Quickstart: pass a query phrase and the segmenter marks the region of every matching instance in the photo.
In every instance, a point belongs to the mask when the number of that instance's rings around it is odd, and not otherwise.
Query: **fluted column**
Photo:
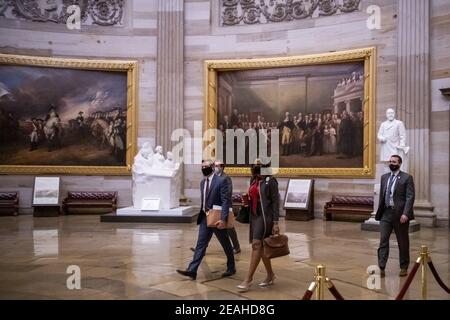
[[[183,79],[184,61],[184,9],[183,0],[158,0],[158,27],[157,50],[157,110],[156,117],[157,121],[156,132],[156,144],[162,146],[165,151],[171,150],[173,145],[170,140],[173,130],[183,127],[184,85]]]
[[[398,41],[397,64],[398,68],[397,85],[397,111],[398,119],[404,121],[407,131],[407,144],[411,146],[411,151],[409,155],[409,171],[414,177],[416,189],[416,207],[415,211],[417,220],[425,225],[434,226],[436,218],[430,199],[430,167],[429,163],[430,141],[430,116],[431,112],[430,93],[430,1],[416,0],[398,0]]]
[[[158,0],[158,26],[157,49],[157,109],[156,118],[156,145],[161,145],[165,151],[171,150],[174,145],[171,141],[171,135],[174,130],[179,128],[183,128],[184,110],[184,0]],[[184,199],[184,171],[182,165],[181,170],[181,198]]]

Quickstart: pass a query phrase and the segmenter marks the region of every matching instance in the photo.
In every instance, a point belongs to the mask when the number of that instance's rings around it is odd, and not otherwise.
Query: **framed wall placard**
[[[284,200],[283,207],[286,211],[286,220],[298,220],[305,221],[309,220],[314,219],[314,180],[310,179],[290,179],[287,187]]]
[[[308,206],[312,183],[312,180],[308,179],[289,179],[288,185],[284,201],[284,209],[306,209]]]
[[[158,211],[160,207],[160,198],[144,198],[143,200],[142,198],[141,209],[143,211]]]
[[[32,200],[33,206],[59,206],[60,186],[60,177],[36,177],[34,182],[33,201]]]

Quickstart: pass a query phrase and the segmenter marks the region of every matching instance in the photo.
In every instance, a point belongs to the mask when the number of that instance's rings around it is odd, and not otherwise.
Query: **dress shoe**
[[[239,292],[245,292],[249,291],[252,285],[252,282],[245,282],[244,280],[244,282],[237,286],[237,287],[239,290]]]
[[[197,273],[186,270],[176,270],[178,273],[184,276],[190,277],[192,280],[196,280]]]
[[[222,274],[222,277],[229,277],[235,274],[236,272],[236,270],[228,270]]]
[[[380,270],[380,277],[383,278],[385,277],[385,270]]]
[[[261,287],[266,287],[270,286],[274,284],[274,281],[276,277],[274,274],[271,279],[269,278],[265,278],[267,279],[263,281],[263,282],[258,285]]]
[[[399,273],[399,276],[402,277],[407,276],[408,274],[407,269],[401,269]]]
[[[238,254],[241,253],[241,249],[234,249],[234,254]]]

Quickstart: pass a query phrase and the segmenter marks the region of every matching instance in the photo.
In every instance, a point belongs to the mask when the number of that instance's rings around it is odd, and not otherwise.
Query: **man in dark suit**
[[[214,163],[210,160],[202,161],[202,172],[205,177],[200,184],[201,198],[201,209],[197,221],[199,228],[198,239],[194,254],[193,259],[186,270],[176,270],[179,274],[190,277],[195,281],[198,268],[206,252],[206,250],[213,234],[215,234],[224,250],[227,257],[227,270],[221,275],[225,278],[236,273],[234,256],[232,247],[229,239],[227,230],[225,228],[225,222],[227,221],[231,202],[229,197],[228,184],[225,178],[214,175]],[[217,222],[216,227],[207,227],[206,212],[214,207],[212,206],[221,206],[221,219]]]
[[[232,181],[230,177],[224,173],[225,164],[221,161],[215,161],[214,165],[215,167],[215,174],[218,176],[223,177],[226,181],[228,185],[228,194],[229,202],[232,203],[232,194],[233,188]],[[235,254],[237,254],[241,252],[240,245],[236,231],[234,227],[233,228],[227,229],[229,237],[233,245],[233,249]],[[231,211],[230,214],[234,214]]]
[[[225,164],[221,161],[215,161],[214,164],[214,171],[215,175],[223,177],[226,181],[228,185],[228,199],[231,204],[232,202],[232,194],[233,188],[232,181],[230,177],[224,173]],[[237,254],[241,252],[240,245],[238,238],[237,233],[234,227],[233,228],[227,229],[228,235],[232,243],[234,253]],[[191,251],[195,252],[195,247],[190,247]],[[230,215],[232,212],[230,208],[230,210]]]
[[[381,181],[379,206],[376,214],[375,219],[380,222],[380,245],[378,251],[378,264],[381,271],[381,277],[385,276],[385,269],[389,254],[389,239],[393,229],[395,231],[399,248],[400,270],[399,276],[406,276],[410,260],[409,251],[409,221],[414,219],[413,207],[415,198],[415,190],[412,176],[399,170],[402,163],[402,158],[397,155],[391,155],[389,162],[389,167],[392,173],[386,173],[381,177]]]

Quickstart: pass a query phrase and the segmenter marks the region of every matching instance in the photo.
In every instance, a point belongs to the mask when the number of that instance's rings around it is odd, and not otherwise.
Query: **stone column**
[[[426,226],[436,226],[436,215],[433,211],[433,207],[430,201],[430,167],[429,163],[430,141],[430,117],[431,113],[430,92],[430,1],[416,0],[399,0],[398,4],[397,59],[397,115],[398,119],[404,121],[407,131],[407,144],[411,146],[409,157],[409,172],[413,175],[416,189],[415,216],[417,220]]]
[[[184,4],[183,0],[158,0],[158,25],[157,48],[157,90],[156,129],[156,145],[161,145],[165,152],[171,150],[174,144],[170,140],[172,132],[176,129],[184,127],[184,19]],[[182,171],[181,176],[181,193],[183,199],[184,189],[184,175]]]
[[[183,0],[158,0],[158,27],[157,50],[157,110],[156,117],[157,121],[156,132],[156,144],[162,146],[165,151],[171,150],[173,145],[170,140],[171,134],[176,128],[183,128],[184,90],[183,69],[184,71],[184,11]]]

